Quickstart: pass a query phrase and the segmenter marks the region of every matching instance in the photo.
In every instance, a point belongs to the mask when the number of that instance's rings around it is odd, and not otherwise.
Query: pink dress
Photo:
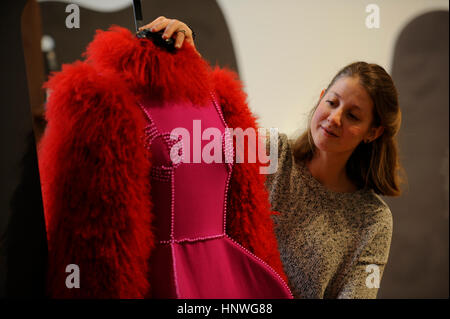
[[[151,258],[151,289],[153,298],[178,298],[185,299],[210,298],[292,298],[292,294],[284,281],[270,266],[229,237],[226,233],[227,194],[233,165],[229,159],[233,151],[224,141],[226,125],[219,106],[212,96],[211,102],[203,106],[196,106],[185,103],[163,105],[147,100],[139,104],[149,119],[145,134],[145,145],[151,150],[152,161],[151,178],[153,210],[155,217],[154,226],[157,243]],[[219,148],[221,157],[211,162],[200,155],[201,151],[216,155],[209,144],[214,139],[219,140],[223,141]],[[180,134],[172,134],[174,128],[181,128]],[[182,139],[182,132],[187,133]],[[216,135],[220,131],[221,136]]]

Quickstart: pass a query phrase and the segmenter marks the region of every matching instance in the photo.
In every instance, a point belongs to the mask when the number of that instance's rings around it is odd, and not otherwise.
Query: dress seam
[[[262,264],[268,270],[274,274],[282,285],[288,291],[290,296],[293,298],[293,295],[289,287],[285,281],[281,277],[271,266],[259,257],[254,254],[246,248],[227,235],[224,236],[228,239],[235,245],[242,250],[248,255],[252,257]]]

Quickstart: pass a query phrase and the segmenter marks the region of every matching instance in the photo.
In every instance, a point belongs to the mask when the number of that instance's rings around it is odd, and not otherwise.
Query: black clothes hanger
[[[133,0],[134,17],[136,29],[136,36],[140,39],[146,38],[152,40],[154,44],[164,48],[171,52],[175,50],[174,46],[175,42],[173,38],[163,39],[162,37],[164,30],[157,32],[151,32],[150,30],[146,29],[140,31],[139,28],[142,24],[142,19],[143,21],[142,15],[141,0]]]

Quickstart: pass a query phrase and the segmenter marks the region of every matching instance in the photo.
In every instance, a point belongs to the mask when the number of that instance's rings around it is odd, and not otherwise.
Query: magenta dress
[[[153,209],[155,219],[153,224],[156,237],[156,245],[151,258],[151,289],[153,298],[179,298],[183,299],[208,298],[292,298],[292,294],[286,284],[276,272],[266,263],[236,242],[226,234],[227,195],[233,165],[231,160],[233,156],[232,150],[225,141],[226,124],[216,101],[212,95],[211,102],[201,107],[188,104],[167,104],[163,105],[149,101],[141,101],[140,105],[147,117],[148,123],[145,134],[145,146],[150,149],[152,158],[151,181]],[[201,151],[221,156],[212,162],[205,156],[200,156]],[[222,141],[218,155],[213,150],[211,140]],[[178,134],[170,134],[176,128]]]

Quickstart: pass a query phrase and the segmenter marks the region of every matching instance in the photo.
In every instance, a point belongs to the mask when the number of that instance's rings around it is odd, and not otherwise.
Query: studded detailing
[[[158,269],[158,274],[153,278],[152,283],[158,297],[197,298],[228,295],[222,291],[229,289],[236,298],[263,295],[292,296],[285,282],[268,264],[227,235],[227,205],[230,187],[230,180],[233,172],[234,158],[233,140],[217,99],[211,93],[211,102],[206,106],[197,108],[187,105],[182,106],[174,105],[162,107],[155,103],[138,103],[145,114],[148,124],[145,129],[143,139],[145,147],[154,155],[160,159],[151,169],[152,188],[159,201],[155,210],[157,221],[156,227],[160,227],[157,250],[157,256],[153,260],[154,269]],[[185,148],[194,144],[189,140],[182,141],[182,136],[173,133],[175,129],[189,127],[188,118],[194,121],[201,121],[208,127],[215,127],[221,130],[222,163],[195,162],[191,164],[187,158],[174,163],[172,153],[182,156],[185,152],[191,155],[192,151]],[[232,285],[219,278],[230,271],[238,278],[259,278],[254,282],[249,284],[247,288],[245,284]],[[168,278],[172,278],[171,290],[163,292],[163,288],[157,289],[168,282],[163,280],[162,271],[166,272],[172,269]],[[182,274],[186,271],[183,267],[204,269],[196,277],[194,272],[189,272],[189,278]],[[214,260],[227,264],[226,268],[205,266]],[[246,264],[258,274],[249,275],[245,267],[231,266],[230,263],[238,265]],[[267,285],[276,292],[263,292]],[[211,290],[211,282],[216,281],[217,288]],[[177,119],[178,112],[183,113]],[[217,191],[223,189],[222,195]],[[208,193],[209,189],[217,189]],[[158,188],[167,190],[162,192]]]

